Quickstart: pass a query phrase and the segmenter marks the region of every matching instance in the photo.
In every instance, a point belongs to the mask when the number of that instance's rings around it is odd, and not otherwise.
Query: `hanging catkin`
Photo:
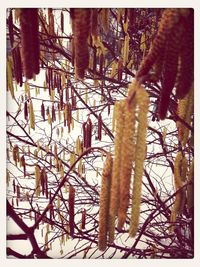
[[[125,101],[121,101],[115,104],[115,133],[115,140],[114,157],[113,166],[112,177],[110,206],[109,211],[109,241],[112,242],[114,238],[115,222],[115,217],[117,216],[119,204],[119,193],[120,179],[119,181],[120,175],[120,166],[122,161],[121,154],[122,145],[121,141],[123,136],[124,124],[124,109]]]
[[[112,167],[112,157],[110,153],[108,153],[104,165],[102,175],[101,187],[100,198],[99,220],[99,227],[98,244],[98,248],[103,251],[106,249],[107,243],[107,236],[108,226],[109,212],[110,192],[111,179]]]
[[[101,13],[101,21],[103,29],[105,32],[106,33],[108,32],[109,28],[109,8],[102,8],[100,15]]]
[[[13,149],[12,150],[12,155],[13,159],[15,162],[16,165],[18,161],[19,163],[19,149],[18,145],[14,145]]]
[[[96,38],[98,34],[98,10],[97,8],[93,8],[92,11],[92,16],[91,21],[92,19],[91,23],[92,21],[91,26],[91,34]]]
[[[73,237],[74,233],[74,215],[75,217],[74,210],[75,194],[75,190],[73,186],[71,184],[69,187],[69,224],[70,232],[70,236]]]
[[[61,28],[61,32],[64,33],[64,16],[62,10],[61,13],[60,22]]]
[[[172,30],[179,20],[179,14],[178,9],[174,8],[168,8],[164,10],[159,26],[159,28],[148,54],[147,55],[142,62],[140,66],[137,74],[137,78],[139,78],[146,75],[149,71],[154,63],[163,53],[165,47],[166,41]]]
[[[193,9],[186,9],[188,12],[185,17],[183,15],[181,18],[184,31],[184,34],[181,42],[182,44],[180,48],[180,66],[179,71],[177,75],[176,90],[176,96],[181,99],[185,97],[191,88],[193,80],[194,80],[194,13]]]
[[[8,57],[7,62],[7,90],[9,90],[13,99],[15,98],[14,92],[13,79],[12,69],[13,67],[13,61],[11,57]]]
[[[130,194],[130,183],[134,157],[135,151],[135,140],[134,136],[135,132],[135,114],[136,102],[134,98],[130,105],[128,105],[128,102],[125,102],[124,109],[124,123],[123,136],[121,142],[121,154],[120,177],[120,190],[119,199],[118,222],[118,228],[121,229],[125,223],[127,210],[128,209]],[[129,88],[133,86],[132,91],[136,89],[134,87],[131,83],[131,86]]]
[[[130,38],[128,32],[125,37],[123,51],[123,65],[125,66],[126,65],[128,61],[129,49],[129,42]]]
[[[136,101],[139,107],[138,114],[138,119],[137,136],[135,154],[135,164],[134,181],[133,183],[132,202],[131,219],[129,232],[130,236],[134,237],[137,231],[139,220],[140,209],[141,201],[141,189],[142,185],[143,167],[144,161],[146,154],[146,146],[145,141],[146,143],[147,123],[147,116],[149,100],[148,94],[145,89],[141,86],[140,85],[137,89],[136,96]]]
[[[90,33],[91,27],[91,9],[83,8],[73,8],[75,9],[71,9],[72,27],[72,29],[74,37],[74,43],[75,63],[75,71],[78,78],[83,79],[84,77],[85,71],[87,68],[89,64],[88,38]]]
[[[172,224],[170,227],[170,232],[173,232],[174,230],[174,224],[176,221],[177,214],[181,213],[185,203],[186,198],[185,191],[186,190],[180,189],[183,185],[183,183],[181,177],[181,167],[183,157],[181,152],[178,152],[175,159],[174,168],[174,180],[176,192],[178,190],[180,191],[177,193],[176,194],[174,203],[172,209],[170,219],[170,223]]]
[[[21,87],[23,82],[22,73],[22,69],[21,58],[19,46],[17,46],[13,49],[12,53],[13,57],[14,69],[15,79],[17,83]]]
[[[12,48],[13,48],[14,41],[13,26],[13,19],[12,10],[10,10],[8,18],[8,22],[9,36],[10,43]]]
[[[36,8],[21,8],[20,11],[20,28],[21,34],[22,56],[22,61],[24,69],[24,74],[27,79],[32,79],[34,75],[39,73],[39,56],[40,52],[39,43],[39,35],[38,31],[39,27],[38,18],[38,9]]]
[[[85,229],[86,221],[86,209],[84,209],[86,208],[82,209],[81,224],[81,228],[82,230]]]
[[[194,112],[194,92],[193,87],[188,94],[182,99],[179,100],[177,110],[177,115],[188,124],[191,125],[192,117],[192,116]],[[181,121],[177,121],[176,123],[178,131],[178,139],[182,146],[185,146],[188,140],[189,134],[189,130]]]
[[[173,29],[170,35],[168,36],[165,50],[165,54],[163,60],[163,66],[161,84],[162,86],[160,96],[159,111],[159,115],[160,119],[165,119],[169,104],[170,98],[170,96],[175,84],[177,71],[178,61],[178,55],[180,48],[180,44],[183,33],[183,29],[180,25],[176,25]]]
[[[30,127],[35,130],[35,118],[33,106],[32,100],[30,100],[29,107],[29,113]]]
[[[101,112],[98,117],[98,132],[97,130],[98,134],[98,140],[102,141],[101,140],[102,136],[102,119]]]
[[[39,165],[35,165],[35,191],[36,197],[39,197],[40,195],[41,178],[40,169]]]
[[[187,181],[191,183],[187,186],[187,206],[190,211],[193,208],[194,204],[194,160],[192,160],[192,162],[190,166],[188,174]]]

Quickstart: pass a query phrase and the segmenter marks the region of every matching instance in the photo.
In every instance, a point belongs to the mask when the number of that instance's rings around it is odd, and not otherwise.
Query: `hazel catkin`
[[[84,77],[85,71],[87,68],[89,64],[89,56],[88,43],[88,39],[91,29],[91,9],[83,8],[73,8],[75,9],[71,9],[72,27],[72,29],[74,37],[74,41],[75,71],[78,78],[83,79]]]
[[[176,79],[178,62],[178,57],[180,46],[181,39],[183,34],[183,29],[180,25],[176,25],[178,26],[175,26],[170,35],[168,36],[166,45],[165,50],[165,55],[163,59],[162,76],[161,82],[162,86],[161,90],[159,108],[159,115],[160,119],[165,119],[166,115],[168,109],[170,98],[171,93],[174,87]]]
[[[37,8],[21,8],[20,11],[20,28],[21,34],[22,56],[22,62],[24,69],[24,74],[27,79],[31,79],[35,76],[34,75],[39,73],[39,58],[40,54],[39,41],[39,33],[38,10]]]
[[[135,130],[135,116],[136,102],[134,98],[130,106],[127,101],[126,101],[124,105],[124,127],[123,136],[121,142],[121,154],[120,177],[120,190],[119,199],[118,222],[118,229],[122,228],[124,224],[126,219],[126,215],[129,203],[130,193],[130,183],[132,170],[135,151],[135,136],[134,138]]]
[[[179,19],[179,14],[178,9],[174,8],[167,8],[163,12],[159,26],[159,28],[148,54],[147,55],[142,62],[139,68],[137,75],[137,79],[148,74],[149,71],[154,63],[163,53],[167,39],[171,32],[174,26],[178,23]]]
[[[99,229],[98,242],[98,246],[99,250],[105,250],[107,245],[107,237],[109,214],[110,191],[111,182],[112,166],[113,162],[112,157],[110,153],[108,153],[104,165],[102,175],[101,189],[100,196],[100,200],[99,219]]]
[[[139,108],[138,113],[138,118],[137,137],[136,141],[135,158],[135,165],[134,176],[133,185],[132,200],[131,219],[130,223],[129,236],[134,237],[137,231],[139,221],[139,217],[141,201],[141,189],[142,185],[143,167],[145,157],[146,153],[146,146],[145,141],[146,143],[147,125],[147,118],[149,99],[148,94],[144,88],[140,86],[137,91],[136,94],[136,100],[138,104]]]
[[[114,237],[115,223],[115,219],[117,215],[119,206],[119,196],[120,190],[119,192],[120,182],[120,168],[122,160],[121,155],[122,144],[121,141],[123,137],[124,125],[124,107],[125,103],[124,101],[120,101],[120,102],[115,103],[115,142],[113,166],[112,176],[111,193],[110,199],[109,216],[109,242],[113,242]]]
[[[182,17],[182,23],[184,31],[184,34],[181,42],[182,44],[180,48],[180,67],[177,75],[176,88],[176,96],[180,99],[182,99],[187,95],[191,88],[193,80],[194,80],[194,13],[193,9],[187,9],[188,12],[186,17]]]

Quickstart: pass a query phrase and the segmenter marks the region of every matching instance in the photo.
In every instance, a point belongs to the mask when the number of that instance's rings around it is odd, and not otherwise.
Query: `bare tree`
[[[7,213],[9,222],[13,221],[21,230],[20,234],[9,228],[7,253],[8,257],[26,258],[192,258],[194,241],[193,202],[193,87],[193,12],[189,9],[116,9],[112,8],[106,9],[18,9],[10,8],[7,13],[7,194]],[[107,155],[115,156],[114,143],[116,139],[115,112],[114,106],[124,99],[134,99],[136,95],[128,96],[128,89],[136,78],[148,94],[149,102],[147,118],[146,155],[143,167],[142,191],[140,205],[140,214],[137,232],[134,238],[129,236],[129,230],[132,219],[131,210],[133,188],[136,165],[131,165],[132,173],[125,221],[122,228],[114,224],[114,240],[106,240],[103,248],[99,246],[100,227],[99,222],[100,192],[104,182],[102,172]],[[31,243],[31,251],[27,253],[13,249],[13,244],[18,240]],[[121,160],[127,161],[127,153]],[[136,126],[139,120],[139,114],[136,118]]]

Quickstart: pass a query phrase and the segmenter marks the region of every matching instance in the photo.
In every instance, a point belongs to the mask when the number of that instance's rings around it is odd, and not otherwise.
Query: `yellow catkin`
[[[192,160],[192,162],[190,166],[188,174],[187,181],[191,183],[187,186],[187,206],[190,211],[191,207],[192,209],[194,205],[194,160]]]
[[[178,152],[175,159],[174,166],[174,180],[176,192],[178,190],[180,190],[175,196],[175,200],[174,204],[172,208],[170,219],[171,226],[170,227],[170,232],[173,232],[175,227],[174,224],[176,221],[177,214],[181,213],[183,207],[185,203],[186,198],[185,194],[185,190],[182,190],[179,189],[183,186],[183,182],[181,178],[181,173],[182,163],[183,157],[181,152]]]
[[[65,173],[64,174],[64,169],[63,165],[61,165],[60,170],[60,177],[63,178]]]
[[[166,138],[167,132],[167,128],[165,127],[164,126],[162,134],[163,140],[164,143]]]
[[[141,36],[140,45],[140,50],[144,53],[146,49],[146,37],[144,31]]]
[[[30,100],[29,108],[29,112],[30,124],[30,128],[34,129],[35,131],[35,118],[33,106],[32,100]]]
[[[38,165],[36,165],[35,168],[35,191],[36,197],[39,197],[40,195],[40,190],[41,180],[40,169]]]
[[[117,68],[118,66],[117,61],[114,61],[112,64],[112,70],[111,68],[110,78],[114,78],[117,73]]]
[[[51,125],[52,123],[52,119],[50,113],[48,115],[48,124]]]
[[[129,32],[128,31],[128,29],[129,21],[127,19],[125,23],[123,23],[123,28],[125,33]]]
[[[175,159],[174,168],[174,177],[175,187],[177,191],[182,185],[183,184],[181,178],[181,164],[182,160],[183,156],[182,158],[182,153],[180,152],[178,152]]]
[[[182,158],[181,167],[181,179],[184,183],[186,181],[187,169],[188,165],[188,161],[186,157],[185,156]]]
[[[74,150],[71,154],[70,152],[70,167],[73,165],[76,160],[76,156]],[[74,169],[74,168],[73,167],[73,169]]]
[[[10,178],[10,174],[7,168],[6,170],[6,180],[7,186],[9,186]]]
[[[12,76],[12,64],[13,66],[12,58],[10,57],[8,57],[7,64],[7,87],[11,94],[12,98],[16,97],[14,95],[13,77]]]
[[[30,87],[28,83],[26,81],[24,84],[25,95],[26,94],[28,98],[32,97],[30,95]]]
[[[143,167],[144,161],[146,154],[146,144],[147,122],[147,118],[149,99],[148,94],[145,89],[141,86],[138,85],[138,88],[136,94],[136,100],[139,107],[138,116],[137,139],[136,138],[135,160],[135,168],[133,185],[132,200],[132,204],[131,217],[129,233],[130,236],[133,237],[135,236],[138,228],[140,211],[141,197],[142,178],[143,174]]]
[[[77,109],[76,115],[76,119],[78,123],[79,121],[79,109]]]
[[[190,90],[188,98],[187,107],[187,111],[185,116],[185,120],[188,125],[191,125],[192,121],[192,116],[194,112],[194,90],[192,90],[194,89]],[[190,133],[189,129],[185,127],[185,130],[183,135],[182,146],[185,146],[188,140],[189,134]]]
[[[121,141],[123,136],[124,124],[124,101],[122,101],[115,104],[115,110],[116,124],[115,133],[116,131],[115,138],[114,158],[113,165],[112,178],[111,191],[111,195],[109,213],[109,242],[113,242],[114,237],[115,223],[115,218],[118,212],[119,202],[119,191],[120,179],[119,181],[120,173],[120,167],[122,159],[121,158]]]
[[[103,251],[106,249],[107,243],[108,220],[109,207],[111,178],[112,168],[112,164],[113,162],[112,157],[110,153],[108,153],[104,165],[102,175],[101,189],[100,196],[100,200],[99,219],[99,229],[98,242],[98,246],[99,250]]]
[[[185,115],[186,115],[188,99],[188,94],[186,97],[180,100],[179,99],[177,110],[177,114],[181,119],[185,120]],[[184,128],[185,128],[183,124],[179,121],[176,122],[176,123],[178,131],[178,138],[180,142],[182,142],[184,133]]]
[[[120,191],[119,200],[118,221],[118,228],[121,229],[125,223],[127,210],[128,208],[130,195],[130,183],[132,170],[135,151],[135,113],[136,103],[135,98],[134,98],[130,106],[129,106],[127,102],[125,103],[124,112],[124,129],[121,147],[121,159],[122,159],[120,167]]]
[[[128,34],[126,34],[124,42],[123,55],[123,65],[125,66],[128,61],[129,49],[129,42],[130,38]]]
[[[179,100],[178,105],[177,111],[177,115],[188,124],[191,125],[191,120],[194,110],[194,90],[192,89],[183,99]],[[189,134],[189,130],[181,121],[177,121],[176,123],[178,131],[178,138],[182,146],[185,146],[188,140]]]

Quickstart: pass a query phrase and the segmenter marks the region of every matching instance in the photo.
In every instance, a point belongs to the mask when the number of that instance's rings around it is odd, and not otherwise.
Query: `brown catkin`
[[[100,200],[99,219],[99,229],[98,242],[98,246],[99,250],[103,251],[106,249],[107,243],[107,236],[108,226],[109,212],[110,192],[111,180],[112,166],[113,162],[112,157],[110,153],[108,153],[104,165],[102,175],[101,189],[100,196]]]
[[[137,78],[139,78],[146,75],[149,71],[154,63],[160,56],[163,52],[165,47],[166,41],[172,30],[179,20],[179,14],[178,9],[174,8],[168,8],[164,10],[159,26],[159,28],[148,54],[147,55],[144,59],[140,66],[137,74]]]
[[[133,185],[132,200],[132,204],[131,217],[129,233],[130,236],[133,237],[135,236],[137,231],[139,220],[140,211],[141,199],[141,189],[142,185],[143,167],[146,154],[146,146],[147,122],[147,118],[149,99],[148,94],[145,89],[141,86],[138,86],[138,88],[136,94],[136,100],[139,107],[138,114],[138,118],[137,137],[136,141],[135,158],[135,168]]]
[[[8,18],[8,22],[9,36],[10,43],[12,48],[13,48],[14,41],[13,26],[13,19],[12,10],[10,10]]]
[[[39,33],[38,31],[39,27],[38,16],[38,9],[36,8],[21,8],[20,11],[20,28],[21,34],[22,56],[22,62],[24,69],[24,74],[27,79],[31,79],[35,76],[34,75],[39,73],[39,56],[40,52],[39,43]]]
[[[170,35],[168,36],[165,51],[165,55],[163,59],[162,77],[161,81],[162,87],[160,95],[159,111],[159,115],[160,119],[165,119],[169,104],[170,98],[170,96],[175,84],[177,71],[178,61],[178,56],[180,48],[180,44],[183,33],[183,29],[180,25],[176,25],[173,29]]]
[[[61,13],[60,22],[61,28],[61,32],[64,33],[64,16],[62,10]]]
[[[70,236],[73,237],[74,233],[74,216],[75,216],[74,212],[75,196],[75,190],[73,186],[71,184],[69,187],[69,224],[70,232]]]
[[[101,13],[101,20],[102,26],[106,34],[108,32],[109,28],[109,8],[102,8],[100,15]]]
[[[13,57],[14,69],[15,79],[17,83],[21,87],[23,82],[22,73],[22,69],[21,58],[19,46],[17,46],[13,49],[12,53]]]
[[[176,95],[179,99],[183,99],[188,93],[191,88],[193,80],[194,80],[194,13],[193,9],[187,9],[189,15],[186,18],[182,17],[182,23],[184,30],[184,34],[181,43],[182,43],[180,51],[180,67],[177,75],[176,88]]]
[[[91,23],[92,21],[91,26],[91,34],[95,37],[97,37],[98,33],[98,10],[97,8],[93,8],[92,10],[92,14]]]
[[[75,71],[78,78],[83,79],[84,77],[85,71],[87,68],[89,64],[89,57],[88,42],[88,38],[90,33],[91,27],[91,9],[83,8],[73,8],[75,9],[71,9],[72,25],[72,29],[74,37],[74,44],[75,64]]]
[[[86,209],[83,209],[82,211],[81,224],[81,229],[85,229],[86,221]]]
[[[102,136],[102,119],[101,112],[98,117],[98,140],[102,141],[101,140]]]
[[[128,209],[130,194],[130,183],[132,170],[135,151],[135,114],[136,102],[134,98],[130,105],[128,105],[128,102],[125,102],[124,109],[124,129],[122,141],[121,146],[121,154],[120,177],[120,191],[119,200],[118,221],[118,228],[121,229],[125,223],[127,210]],[[135,88],[131,89],[134,90]],[[130,91],[130,88],[132,85],[129,88]]]
[[[18,161],[19,163],[19,149],[18,145],[14,145],[12,152],[12,156],[14,161],[15,161],[15,165]]]

